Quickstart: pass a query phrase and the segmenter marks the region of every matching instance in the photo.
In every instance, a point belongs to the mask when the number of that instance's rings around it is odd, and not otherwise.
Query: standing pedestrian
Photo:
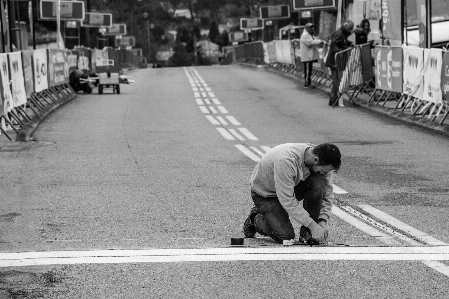
[[[357,26],[354,30],[355,38],[355,44],[358,45],[369,43],[373,46],[374,40],[368,40],[368,36],[371,30],[370,27],[370,23],[368,19],[363,19],[360,24],[361,25]]]
[[[329,100],[329,105],[333,105],[338,98],[338,93],[340,81],[336,64],[335,58],[335,54],[348,48],[352,46],[352,42],[349,41],[348,38],[352,33],[354,28],[354,23],[348,19],[331,37],[330,45],[328,54],[325,62],[325,66],[329,67],[331,70],[333,84]]]
[[[300,38],[300,57],[303,64],[304,70],[305,87],[309,87],[314,88],[311,84],[312,67],[314,62],[317,62],[318,58],[318,51],[317,46],[325,42],[319,39],[314,36],[314,25],[311,23],[307,23]]]
[[[302,225],[299,235],[306,242],[318,242],[322,243],[326,241],[328,229],[327,225],[330,215],[334,197],[332,183],[333,175],[341,166],[341,155],[339,150],[335,145],[327,143],[315,146],[307,143],[288,143],[276,146],[267,152],[257,164],[251,176],[251,196],[254,202],[254,206],[244,224],[243,229],[245,237],[254,237],[256,233],[268,236],[277,242],[282,244],[284,240],[290,240],[295,238],[295,233],[290,218]]]

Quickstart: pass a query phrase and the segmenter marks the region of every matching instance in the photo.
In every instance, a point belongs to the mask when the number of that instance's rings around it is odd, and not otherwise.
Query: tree
[[[214,21],[212,21],[210,25],[209,35],[208,36],[211,42],[216,43],[216,40],[220,33],[216,22]]]

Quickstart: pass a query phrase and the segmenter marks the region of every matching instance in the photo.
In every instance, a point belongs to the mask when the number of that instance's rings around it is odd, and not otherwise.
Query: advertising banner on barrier
[[[13,104],[15,107],[23,105],[27,103],[27,98],[25,90],[24,75],[23,71],[22,58],[21,52],[8,53],[11,84]]]
[[[24,77],[25,88],[26,96],[29,97],[34,91],[33,70],[33,64],[32,59],[33,51],[31,50],[23,50],[22,53],[22,61]]]
[[[3,109],[0,114],[8,113],[14,108],[13,104],[12,95],[10,87],[10,80],[8,66],[8,59],[7,54],[0,54],[0,63],[1,71],[0,69],[1,82],[0,86],[2,103],[3,105]]]
[[[374,51],[376,74],[376,88],[380,90],[392,91],[395,92],[402,93],[403,87],[403,57],[402,59],[403,51],[401,47],[376,46]]]
[[[46,89],[48,89],[49,85],[48,84],[48,77],[47,54],[47,49],[37,49],[39,50],[34,50],[33,55],[34,82],[35,90],[36,92],[40,92]]]
[[[275,40],[274,43],[275,43],[276,57],[277,61],[282,63],[293,64],[292,57],[291,44],[289,40]]]
[[[49,84],[51,87],[59,85],[66,83],[65,66],[65,59],[63,50],[53,49],[48,49],[49,80]]]
[[[382,0],[382,7],[381,5],[382,13],[382,31],[385,38],[393,40],[402,41],[401,26],[401,18],[400,18],[402,10],[401,7],[401,1],[395,0]]]
[[[403,46],[403,93],[410,96],[420,99],[422,99],[423,95],[423,83],[424,79],[423,75],[424,67],[424,49],[415,47]]]
[[[361,64],[362,68],[363,82],[366,82],[372,80],[373,80],[374,73],[373,75],[372,59],[373,61],[371,50],[371,45],[369,44],[365,44],[360,46],[361,56]]]
[[[69,69],[69,74],[75,70],[79,69],[78,68],[78,51],[74,50],[69,50],[67,54],[67,58]]]
[[[441,78],[441,69],[442,65],[443,49],[424,49],[424,79],[423,96],[423,100],[434,103],[438,104],[442,103]]]
[[[449,52],[443,52],[442,64],[441,71],[441,84],[442,98],[445,102],[449,102]]]
[[[267,48],[269,59],[269,63],[275,63],[277,62],[276,53],[276,46],[274,41],[267,43]]]

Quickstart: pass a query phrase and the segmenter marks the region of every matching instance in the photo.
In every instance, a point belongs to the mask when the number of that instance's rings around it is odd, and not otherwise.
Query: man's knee
[[[323,190],[325,185],[325,180],[323,176],[318,174],[311,174],[308,179],[310,179],[309,188],[310,189]]]

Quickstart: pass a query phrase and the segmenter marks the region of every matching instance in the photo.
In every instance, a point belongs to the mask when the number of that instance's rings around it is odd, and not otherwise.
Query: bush
[[[184,46],[180,44],[178,44],[173,48],[174,53],[170,60],[170,65],[175,66],[190,66],[193,64],[194,56],[193,54],[187,52]]]

